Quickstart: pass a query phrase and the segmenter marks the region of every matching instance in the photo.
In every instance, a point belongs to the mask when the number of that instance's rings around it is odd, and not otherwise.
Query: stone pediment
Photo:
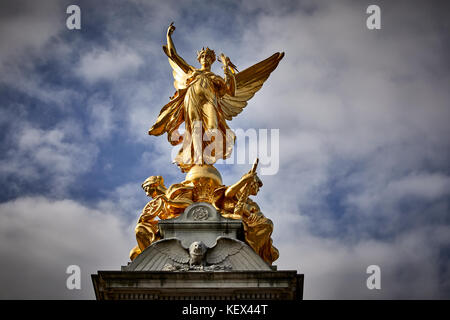
[[[182,247],[180,240],[175,238],[160,240],[154,243],[145,250],[130,264],[122,269],[124,271],[219,271],[271,271],[270,266],[245,243],[239,240],[223,237],[219,237],[216,242],[215,246],[211,248],[207,248],[203,258],[196,264],[191,264],[191,257],[188,250]]]
[[[242,240],[242,221],[224,218],[213,206],[207,203],[195,203],[187,208],[180,216],[176,218],[158,221],[160,232],[163,239],[155,242],[148,247],[131,263],[127,266],[123,267],[123,271],[228,271],[271,270],[270,266]],[[191,251],[193,245],[203,246],[204,250],[196,254]]]

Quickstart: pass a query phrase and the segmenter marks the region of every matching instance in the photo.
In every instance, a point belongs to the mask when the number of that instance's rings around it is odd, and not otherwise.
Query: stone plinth
[[[221,216],[213,206],[208,203],[200,202],[189,206],[179,217],[165,220],[161,220],[158,224],[162,238],[179,238],[183,247],[188,248],[191,243],[195,241],[201,241],[209,247],[214,247],[217,237],[224,236],[235,239],[244,240],[242,222],[239,220],[227,219]]]
[[[91,275],[97,300],[205,300],[242,300],[246,299],[257,300],[301,300],[303,296],[303,275],[299,275],[296,271],[258,271],[246,272],[242,271],[220,272],[144,272],[99,271],[97,275]]]
[[[97,300],[188,300],[237,300],[241,299],[268,300],[295,300],[303,298],[303,276],[295,271],[276,271],[276,267],[268,264],[244,241],[242,221],[223,218],[212,205],[206,203],[195,203],[187,208],[179,217],[159,222],[160,231],[163,239],[153,243],[130,263],[119,271],[100,271],[92,277]],[[202,243],[205,250],[199,255],[191,250],[191,244]]]

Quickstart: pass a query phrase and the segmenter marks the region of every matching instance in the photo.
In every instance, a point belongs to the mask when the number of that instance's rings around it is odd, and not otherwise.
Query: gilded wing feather
[[[185,73],[171,58],[168,58],[169,63],[173,70],[172,72],[174,79],[174,86],[176,90],[183,89],[187,88],[186,87],[186,81],[189,77],[189,74]]]
[[[231,120],[235,116],[240,113],[247,104],[247,101],[253,97],[256,92],[260,89],[271,73],[278,65],[278,64],[284,56],[284,52],[281,53],[277,52],[270,57],[240,72],[235,76],[236,84],[236,89],[235,96],[233,96],[226,94],[218,101],[220,105],[224,115],[227,120]]]
[[[182,106],[187,87],[186,82],[194,68],[186,63],[176,52],[169,53],[167,47],[163,46],[164,51],[168,57],[169,63],[173,71],[172,72],[174,79],[174,86],[176,90],[175,94],[165,106],[161,110],[156,122],[149,130],[149,135],[155,135],[157,136],[167,132],[168,134],[168,140],[173,146],[178,144],[182,141],[171,141],[171,135],[173,131],[177,130],[179,126],[184,120],[184,114]]]
[[[178,128],[180,124],[184,121],[184,109],[181,107],[183,103],[184,98],[186,91],[185,89],[180,89],[182,90],[177,91],[177,95],[168,103],[162,108],[156,122],[149,130],[149,135],[153,135],[158,136],[168,132],[168,139],[170,143],[174,145],[178,144],[178,142],[174,142],[170,140],[170,136],[172,132]]]
[[[189,77],[194,68],[187,63],[173,50],[169,53],[167,46],[163,45],[163,50],[168,57],[169,63],[173,70],[172,74],[174,78],[174,86],[177,90],[186,88],[186,81]]]

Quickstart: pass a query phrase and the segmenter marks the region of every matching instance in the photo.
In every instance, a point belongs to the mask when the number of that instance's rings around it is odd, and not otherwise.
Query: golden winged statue
[[[228,158],[231,154],[235,139],[235,135],[226,123],[243,110],[247,103],[262,86],[284,55],[278,52],[266,59],[240,72],[237,69],[227,56],[221,54],[219,58],[223,65],[224,77],[219,76],[211,72],[211,66],[216,59],[215,52],[207,47],[197,52],[197,58],[202,67],[195,68],[187,63],[177,52],[172,40],[172,35],[176,27],[171,23],[167,31],[167,45],[162,46],[173,70],[174,84],[176,91],[169,101],[162,109],[155,124],[149,129],[149,135],[157,136],[167,133],[169,142],[173,145],[184,144],[174,160],[183,172],[187,172],[195,165],[213,165],[217,160]],[[182,135],[177,131],[183,122],[185,122],[185,131]]]

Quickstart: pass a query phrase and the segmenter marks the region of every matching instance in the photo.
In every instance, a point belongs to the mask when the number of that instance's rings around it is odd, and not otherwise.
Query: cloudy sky
[[[0,299],[94,299],[90,275],[98,270],[117,270],[128,262],[128,252],[135,244],[134,225],[147,199],[139,184],[150,175],[162,175],[168,185],[182,181],[184,176],[170,160],[172,150],[165,137],[148,137],[147,131],[174,90],[170,66],[162,50],[168,23],[175,21],[174,43],[184,59],[196,66],[196,51],[204,45],[229,55],[240,71],[280,50],[287,55],[246,109],[231,124],[231,128],[279,129],[279,169],[277,174],[260,176],[265,184],[255,199],[274,224],[274,245],[281,251],[277,269],[297,270],[305,275],[305,299],[435,299],[450,298],[450,25],[444,1],[153,1],[25,1],[9,0],[0,2],[0,242]],[[219,164],[225,184],[232,184],[251,166]],[[82,275],[81,291],[66,289],[66,267],[79,264]],[[366,29],[366,8],[372,3],[381,7],[381,30]],[[81,7],[81,30],[68,30],[66,8],[72,3]],[[367,266],[378,265],[381,269],[381,290],[367,290]],[[212,71],[222,72],[217,62]]]

